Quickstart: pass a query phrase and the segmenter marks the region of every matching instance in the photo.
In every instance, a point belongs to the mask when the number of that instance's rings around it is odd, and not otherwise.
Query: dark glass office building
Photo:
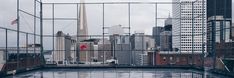
[[[207,16],[208,18],[212,16],[218,16],[216,15],[220,16],[224,16],[224,18],[232,18],[232,0],[207,0]]]
[[[211,53],[213,54],[217,51],[216,48],[217,45],[221,45],[222,48],[222,44],[224,44],[232,41],[232,35],[231,31],[232,23],[232,0],[207,0],[207,52],[211,54]]]

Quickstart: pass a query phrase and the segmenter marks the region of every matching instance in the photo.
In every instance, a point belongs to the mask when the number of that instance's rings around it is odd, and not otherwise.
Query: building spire
[[[78,31],[77,35],[80,36],[81,36],[83,37],[78,39],[80,40],[78,41],[85,40],[87,35],[88,35],[88,31],[87,20],[86,11],[85,4],[80,4],[79,15],[78,24],[79,22],[78,26],[79,24],[77,31]],[[80,0],[80,3],[85,3],[85,1],[84,0]]]

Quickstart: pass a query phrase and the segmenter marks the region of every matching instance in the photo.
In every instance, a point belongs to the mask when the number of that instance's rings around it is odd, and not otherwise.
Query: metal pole
[[[52,33],[53,39],[52,37],[53,40],[52,45],[53,49],[53,65],[54,63],[54,56],[55,58],[54,53],[56,52],[58,51],[54,51],[55,50],[54,45],[55,47],[54,43],[55,45],[54,41],[55,37],[54,39],[55,36],[54,33],[55,35],[54,30],[54,4],[52,4]]]
[[[138,36],[140,36],[142,40],[142,44],[141,49],[142,47],[141,52],[143,52],[139,55],[142,57],[142,60],[140,64],[142,65],[143,67],[144,63],[144,56],[143,56],[145,48],[144,50],[144,34],[140,35]],[[141,63],[142,63],[143,64],[141,64]]]
[[[79,4],[77,4],[77,31],[76,40],[77,38],[76,45],[76,55],[75,59],[78,66],[79,64],[79,50],[80,52],[79,47],[80,47],[79,44],[79,34],[78,36],[79,32],[79,22],[80,24],[79,19],[80,21],[79,16]]]
[[[224,21],[224,25],[222,30],[224,30],[221,32],[225,34],[222,34],[224,39],[222,40],[225,42],[222,43],[221,41],[222,45],[220,46],[225,46],[226,40],[227,40],[226,37],[226,33],[227,35],[226,31],[231,27],[227,28],[227,26],[226,21],[227,23],[226,17],[227,19],[226,14],[227,9],[226,4],[227,6],[226,2],[228,1],[224,0],[224,17],[223,15]],[[223,47],[225,51],[224,52],[223,56],[224,56],[225,59],[227,55],[227,47]],[[228,32],[230,32],[229,30]],[[229,34],[228,36],[230,36]],[[231,22],[230,21],[230,23],[231,23]]]
[[[20,9],[19,4],[20,6],[19,0],[17,0],[17,69],[15,70],[19,69],[19,41],[20,43],[19,38],[19,34],[20,26],[19,28],[20,24],[20,20],[19,9]]]
[[[128,3],[128,17],[129,31],[129,45],[130,57],[129,61],[130,63],[129,63],[131,67],[132,61],[131,63],[132,56],[131,46],[130,41],[131,37],[130,39],[131,33],[131,10],[130,12],[131,8],[130,3]]]
[[[192,2],[192,67],[194,63],[194,2]]]
[[[104,37],[105,33],[104,29],[105,25],[104,27],[105,23],[105,14],[104,16],[105,12],[105,6],[103,2],[102,6],[103,12],[103,37],[102,35],[103,39],[103,49],[102,47],[103,53],[103,64],[104,66],[105,59],[104,55],[105,57],[105,54],[104,51],[105,53],[104,48]]]
[[[92,61],[93,55],[92,57],[91,53],[94,54],[91,52],[94,52],[94,50],[88,49],[89,50],[88,53],[89,54],[88,61],[90,61],[90,68],[92,65]],[[89,43],[89,47],[91,47],[92,43]],[[91,35],[90,34],[89,39],[91,39]],[[94,46],[94,43],[93,44]]]
[[[179,48],[180,54],[181,56],[181,44],[182,46],[181,37],[181,29],[182,31],[181,22],[182,24],[181,20],[184,18],[181,18],[182,14],[181,15],[182,7],[181,9],[182,5],[181,7],[182,4],[180,2],[179,6],[180,4],[180,20],[179,18],[180,24],[180,31],[179,36],[180,40],[179,38],[180,44]],[[176,18],[176,20],[177,20],[177,19]],[[177,35],[177,34],[176,33],[176,35]]]
[[[42,8],[43,5],[42,0],[41,0],[40,7],[40,38],[41,48],[40,46],[41,50],[40,52],[41,56],[41,64],[45,65],[44,64],[44,61],[45,63],[43,56],[43,6]]]
[[[8,32],[7,31],[9,30],[5,29],[5,35],[6,41],[5,39],[6,42],[5,43],[6,47],[5,45],[6,51],[5,57],[6,59],[6,63],[7,65],[8,57]]]
[[[155,25],[157,28],[157,6],[158,4],[156,2],[155,7]],[[157,59],[156,58],[158,57],[154,56],[156,57],[152,59],[156,60],[154,61],[156,66],[157,64]],[[155,49],[157,50],[156,40],[155,43]],[[155,52],[157,51],[153,52],[157,54],[154,54],[154,55],[158,54]],[[155,36],[154,37],[155,39]]]
[[[214,17],[215,21],[214,19],[215,23],[214,21],[214,26],[212,26],[212,49],[213,55],[212,53],[213,57],[213,69],[215,69],[216,65],[216,9],[217,9],[216,4],[216,0],[214,0],[214,10],[215,8],[214,13],[215,19]],[[221,32],[219,31],[217,31],[217,32]]]
[[[36,41],[36,34],[35,36],[36,30],[36,17],[34,17],[34,25],[33,23],[34,29],[34,36],[33,34],[34,38],[34,48],[32,45],[34,54],[34,60],[33,58],[34,62],[33,61],[34,65],[36,61],[37,64],[36,59],[36,54],[35,50],[36,46],[35,47]],[[34,15],[36,15],[36,0],[34,0]],[[28,45],[29,44],[25,45],[28,46]]]
[[[204,17],[205,9],[204,4],[205,6],[204,0],[202,0],[202,66],[204,69],[204,48],[205,44],[204,41],[204,33],[205,35],[204,31],[205,27],[204,29],[204,22],[205,18]]]
[[[157,66],[157,60],[156,57],[157,59],[157,54],[158,54],[160,53],[156,53],[156,49],[158,52],[157,48],[156,43],[155,37],[156,38],[154,34],[153,37],[155,42],[154,45],[154,53],[153,53],[155,57],[153,57],[155,64],[154,62],[154,66]],[[155,26],[157,26],[157,2],[155,5]],[[153,70],[156,71],[154,73],[156,74],[157,72],[156,73],[157,69]],[[155,78],[156,78],[156,76],[155,74]]]
[[[26,59],[27,63],[26,61],[26,67],[28,67],[29,61],[28,48],[28,33],[26,33],[26,46],[27,44],[26,49],[26,53],[27,61]]]

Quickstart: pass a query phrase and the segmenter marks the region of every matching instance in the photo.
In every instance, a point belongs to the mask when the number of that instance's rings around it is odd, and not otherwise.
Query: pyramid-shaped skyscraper
[[[85,4],[81,4],[84,3],[84,0],[79,1],[81,2],[79,9],[79,14],[78,25],[77,29],[78,27],[77,31],[78,30],[77,34],[78,36],[78,40],[76,41],[81,41],[87,39],[88,35],[88,31],[87,20],[86,11]]]

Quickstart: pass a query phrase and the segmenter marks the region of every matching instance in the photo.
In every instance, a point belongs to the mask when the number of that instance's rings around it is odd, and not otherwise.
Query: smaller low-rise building
[[[192,65],[201,66],[203,65],[202,61],[203,63],[203,57],[202,55],[204,54],[200,53],[188,53],[172,52],[157,52],[156,57],[156,65],[161,66],[168,66],[166,65],[171,66],[187,66]]]

